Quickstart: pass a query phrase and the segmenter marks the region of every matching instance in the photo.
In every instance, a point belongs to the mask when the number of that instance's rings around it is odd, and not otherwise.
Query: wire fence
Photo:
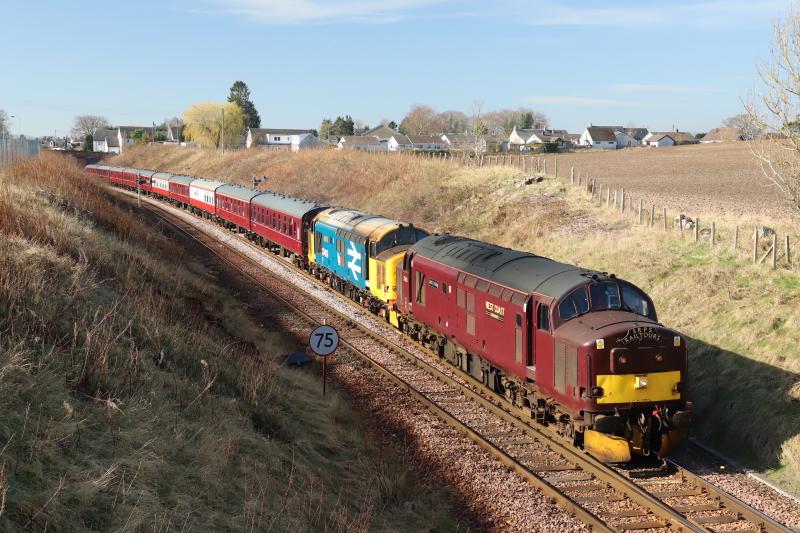
[[[22,139],[13,139],[7,138],[5,139],[0,139],[0,167],[10,164],[25,158],[39,155],[40,151],[40,145],[38,140]]]

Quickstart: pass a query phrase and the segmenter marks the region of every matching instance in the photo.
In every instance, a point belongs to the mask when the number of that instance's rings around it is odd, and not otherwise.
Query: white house
[[[121,151],[120,149],[119,134],[118,130],[105,128],[101,129],[97,129],[93,136],[93,151],[99,152],[119,154]]]
[[[413,148],[413,144],[409,137],[402,134],[396,133],[389,138],[387,143],[387,147],[388,151],[397,152],[410,150]]]
[[[593,126],[590,125],[585,129],[580,138],[579,144],[582,146],[586,146],[595,149],[617,149],[617,139],[613,127]]]
[[[247,148],[256,147],[262,148],[277,147],[284,147],[288,149],[292,146],[292,136],[296,135],[303,137],[314,134],[312,130],[288,129],[248,128],[248,130],[245,142]]]
[[[438,151],[446,149],[447,145],[445,141],[439,137],[432,135],[409,135],[408,138],[412,144],[412,148],[416,150],[433,151]]]
[[[290,136],[291,140],[290,141],[291,151],[294,152],[317,149],[327,148],[328,144],[319,139],[318,137],[312,134],[296,134]]]
[[[341,150],[346,149],[350,149],[371,152],[387,151],[388,147],[388,142],[381,142],[377,137],[369,136],[342,136],[337,145],[337,149]]]
[[[668,134],[660,133],[661,134],[650,135],[643,141],[642,141],[645,146],[652,147],[664,147],[673,146],[678,143]]]

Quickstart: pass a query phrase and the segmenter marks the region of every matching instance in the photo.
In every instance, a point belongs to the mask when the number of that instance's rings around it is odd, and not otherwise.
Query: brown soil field
[[[747,216],[763,217],[767,221],[786,218],[790,211],[762,172],[745,142],[702,144],[663,148],[637,148],[612,151],[583,151],[558,155],[558,171],[561,176],[568,176],[570,167],[574,165],[576,177],[579,170],[584,181],[589,177],[595,178],[604,190],[609,186],[613,190],[623,187],[634,196],[636,204],[641,197],[647,207],[655,203],[657,211],[664,207],[671,211],[677,210],[690,216],[711,214],[734,217]],[[548,170],[552,171],[552,157],[548,157]]]

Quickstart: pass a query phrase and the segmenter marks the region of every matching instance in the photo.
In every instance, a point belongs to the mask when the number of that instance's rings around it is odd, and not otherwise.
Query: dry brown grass
[[[384,450],[371,450],[369,438],[357,429],[357,417],[335,392],[322,401],[316,375],[278,367],[276,358],[295,342],[252,323],[235,298],[216,285],[213,273],[174,250],[176,246],[67,158],[48,154],[0,172],[0,530],[74,531],[263,530],[304,531],[325,529],[340,531],[395,530],[405,526],[456,527],[441,495],[423,489],[409,496],[417,509],[429,509],[431,514],[407,512],[403,502],[387,501],[371,487],[386,478],[382,468],[373,466]]]
[[[751,264],[748,239],[753,224],[766,222],[760,215],[719,215],[718,227],[721,240],[716,248],[709,248],[706,238],[699,243],[671,228],[665,232],[659,215],[655,229],[638,226],[630,214],[621,215],[591,203],[587,195],[562,180],[550,178],[537,185],[519,186],[523,173],[510,168],[467,168],[447,163],[403,157],[333,152],[282,154],[251,151],[222,155],[213,152],[154,147],[130,152],[118,159],[119,163],[200,174],[246,183],[252,175],[270,175],[267,188],[341,205],[352,206],[412,221],[430,230],[455,232],[616,274],[638,284],[652,295],[662,321],[690,336],[690,395],[697,404],[700,416],[697,435],[726,452],[761,469],[768,470],[791,487],[800,488],[800,305],[800,268],[775,270]],[[638,158],[641,169],[666,180],[674,171],[658,169],[662,158],[684,155],[695,163],[714,153],[733,170],[745,165],[745,146],[722,145],[575,155],[583,163]],[[746,194],[735,194],[718,184],[706,190],[722,196],[722,207],[746,200]],[[742,231],[739,254],[728,251],[732,227],[744,221],[751,229]],[[779,234],[800,234],[796,220],[786,218],[779,227]],[[682,190],[692,192],[693,181],[684,176]],[[559,175],[569,171],[565,160],[559,162]],[[627,186],[637,194],[634,176]],[[725,172],[717,173],[719,184],[724,182]],[[671,209],[670,219],[683,204]],[[664,195],[675,186],[664,185]],[[640,186],[651,184],[646,177]],[[752,176],[749,170],[739,176]]]

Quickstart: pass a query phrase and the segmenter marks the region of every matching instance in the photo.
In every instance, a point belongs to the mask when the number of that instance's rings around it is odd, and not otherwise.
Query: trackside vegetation
[[[712,247],[681,236],[679,230],[658,230],[636,225],[632,217],[593,205],[585,194],[550,175],[540,183],[524,185],[521,171],[502,167],[473,168],[398,154],[380,155],[327,151],[292,154],[253,150],[222,155],[214,151],[145,147],[127,152],[111,161],[117,164],[193,174],[249,184],[253,176],[268,176],[264,188],[338,205],[349,206],[406,220],[432,231],[457,233],[619,275],[637,284],[653,297],[660,321],[689,337],[689,393],[699,415],[694,435],[707,444],[765,473],[789,488],[800,491],[800,274],[797,270],[772,270],[762,265],[754,266],[747,254],[731,254],[729,246]],[[717,222],[742,227],[772,223],[755,213]],[[783,222],[783,233],[800,234],[797,222]]]
[[[215,273],[176,249],[176,244],[96,181],[87,178],[73,160],[52,153],[0,170],[0,531],[61,531],[454,531],[460,523],[448,507],[448,491],[414,474],[403,461],[379,446],[349,405],[335,392],[323,399],[315,373],[282,367],[278,357],[299,345],[297,340],[252,320],[232,294],[217,284]]]

